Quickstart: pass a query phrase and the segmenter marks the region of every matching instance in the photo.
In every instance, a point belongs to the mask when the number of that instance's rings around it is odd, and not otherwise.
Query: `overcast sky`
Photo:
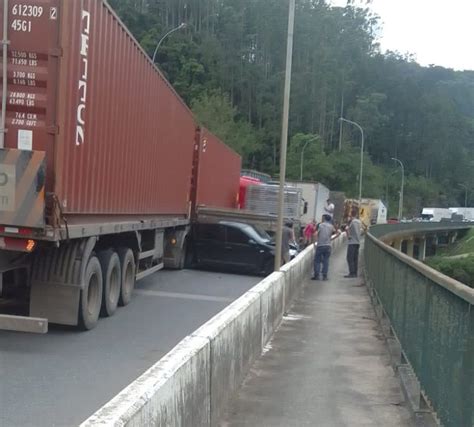
[[[467,69],[474,70],[474,0],[373,0],[370,7],[381,17],[382,27],[380,43],[382,51],[389,49],[405,53],[414,53],[419,64],[426,65],[434,64],[459,70]],[[330,0],[332,4],[339,6],[346,6],[347,0]],[[364,4],[365,0],[357,0]]]

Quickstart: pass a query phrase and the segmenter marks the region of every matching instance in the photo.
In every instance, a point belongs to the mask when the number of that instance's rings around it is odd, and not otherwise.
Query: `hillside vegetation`
[[[345,191],[349,197],[357,195],[360,137],[358,130],[348,125],[340,126],[337,119],[342,115],[361,124],[366,132],[367,155],[364,176],[364,196],[384,199],[392,213],[397,211],[400,170],[390,157],[398,157],[406,165],[405,215],[418,215],[423,206],[460,206],[465,198],[461,184],[474,188],[474,71],[459,72],[437,66],[421,67],[412,56],[395,52],[381,53],[376,39],[381,30],[378,18],[367,9],[353,7],[349,0],[347,8],[331,7],[323,0],[297,0],[288,162],[288,178],[299,178],[300,152],[306,143],[304,179],[321,181],[334,190]],[[157,63],[178,92],[193,109],[199,120],[242,155],[244,166],[277,175],[278,167],[288,8],[288,2],[280,0],[109,0],[150,56],[163,35],[183,22],[187,24],[186,29],[175,32],[163,42],[158,52]]]
[[[426,264],[451,277],[469,286],[474,288],[474,229],[471,229],[467,235],[450,248],[435,257],[429,258],[426,260]]]

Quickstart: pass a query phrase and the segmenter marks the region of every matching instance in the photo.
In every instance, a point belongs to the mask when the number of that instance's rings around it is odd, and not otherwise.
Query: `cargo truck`
[[[302,226],[305,226],[315,219],[318,223],[322,221],[322,215],[326,213],[325,208],[327,204],[327,201],[330,197],[330,192],[327,187],[320,183],[298,181],[300,182],[287,182],[287,184],[301,190],[303,202],[305,207],[301,216],[301,220]]]
[[[276,217],[278,213],[278,208],[279,186],[275,184],[261,184],[259,185],[249,185],[246,190],[245,209],[258,214],[267,215]],[[304,206],[302,198],[302,190],[288,185],[284,186],[284,193],[283,214],[285,218],[295,221],[300,221],[302,215],[304,211]]]
[[[24,316],[0,315],[0,329],[46,332],[48,322],[90,329],[95,328],[100,315],[112,316],[118,305],[126,305],[130,302],[136,281],[165,267],[182,268],[185,261],[186,241],[197,206],[235,208],[238,198],[241,158],[205,129],[199,127],[190,111],[107,3],[101,0],[2,0],[0,5],[3,41],[2,62],[2,117],[0,142],[0,298],[27,297],[28,309]]]
[[[449,209],[452,214],[454,214],[462,216],[462,220],[468,222],[474,222],[474,208],[470,207],[450,207]]]
[[[423,221],[438,222],[442,221],[443,220],[451,219],[452,215],[452,213],[449,209],[445,208],[426,207],[422,209],[421,217]]]
[[[345,205],[346,197],[345,193],[336,191],[331,191],[329,196],[332,202],[335,206],[333,218],[334,219],[334,223],[338,225],[342,225],[345,221],[344,214],[345,216]]]
[[[387,209],[384,203],[379,199],[362,199],[361,204],[359,209],[360,219],[365,225],[367,227],[377,224],[387,224]]]

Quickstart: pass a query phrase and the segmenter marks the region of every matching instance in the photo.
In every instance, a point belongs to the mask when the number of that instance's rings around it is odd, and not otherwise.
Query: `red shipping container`
[[[20,149],[20,155],[13,149],[1,160],[13,168],[12,177],[16,175],[16,212],[30,210],[39,206],[41,200],[26,197],[24,188],[33,183],[33,176],[40,168],[42,157],[36,152],[46,152],[46,195],[59,203],[65,216],[104,215],[187,215],[189,211],[190,191],[195,133],[195,121],[190,111],[105,2],[98,0],[9,0],[8,92],[5,148]],[[24,217],[0,214],[0,224],[35,226]],[[0,1],[0,22],[3,21],[3,1]],[[42,184],[36,175],[37,194]],[[204,190],[203,200],[211,196]]]
[[[212,134],[207,129],[203,128],[200,133],[199,158],[199,164],[197,186],[197,205],[201,206],[225,208],[238,208],[240,171],[241,169],[241,157]]]

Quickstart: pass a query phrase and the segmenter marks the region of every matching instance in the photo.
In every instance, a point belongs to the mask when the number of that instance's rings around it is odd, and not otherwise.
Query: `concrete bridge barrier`
[[[189,336],[184,339],[164,357],[83,423],[80,427],[103,426],[215,426],[220,420],[231,397],[240,386],[254,361],[259,357],[300,289],[304,280],[312,272],[314,247],[309,247],[279,271],[268,276]],[[334,248],[338,248],[342,241],[342,236],[333,241]]]

